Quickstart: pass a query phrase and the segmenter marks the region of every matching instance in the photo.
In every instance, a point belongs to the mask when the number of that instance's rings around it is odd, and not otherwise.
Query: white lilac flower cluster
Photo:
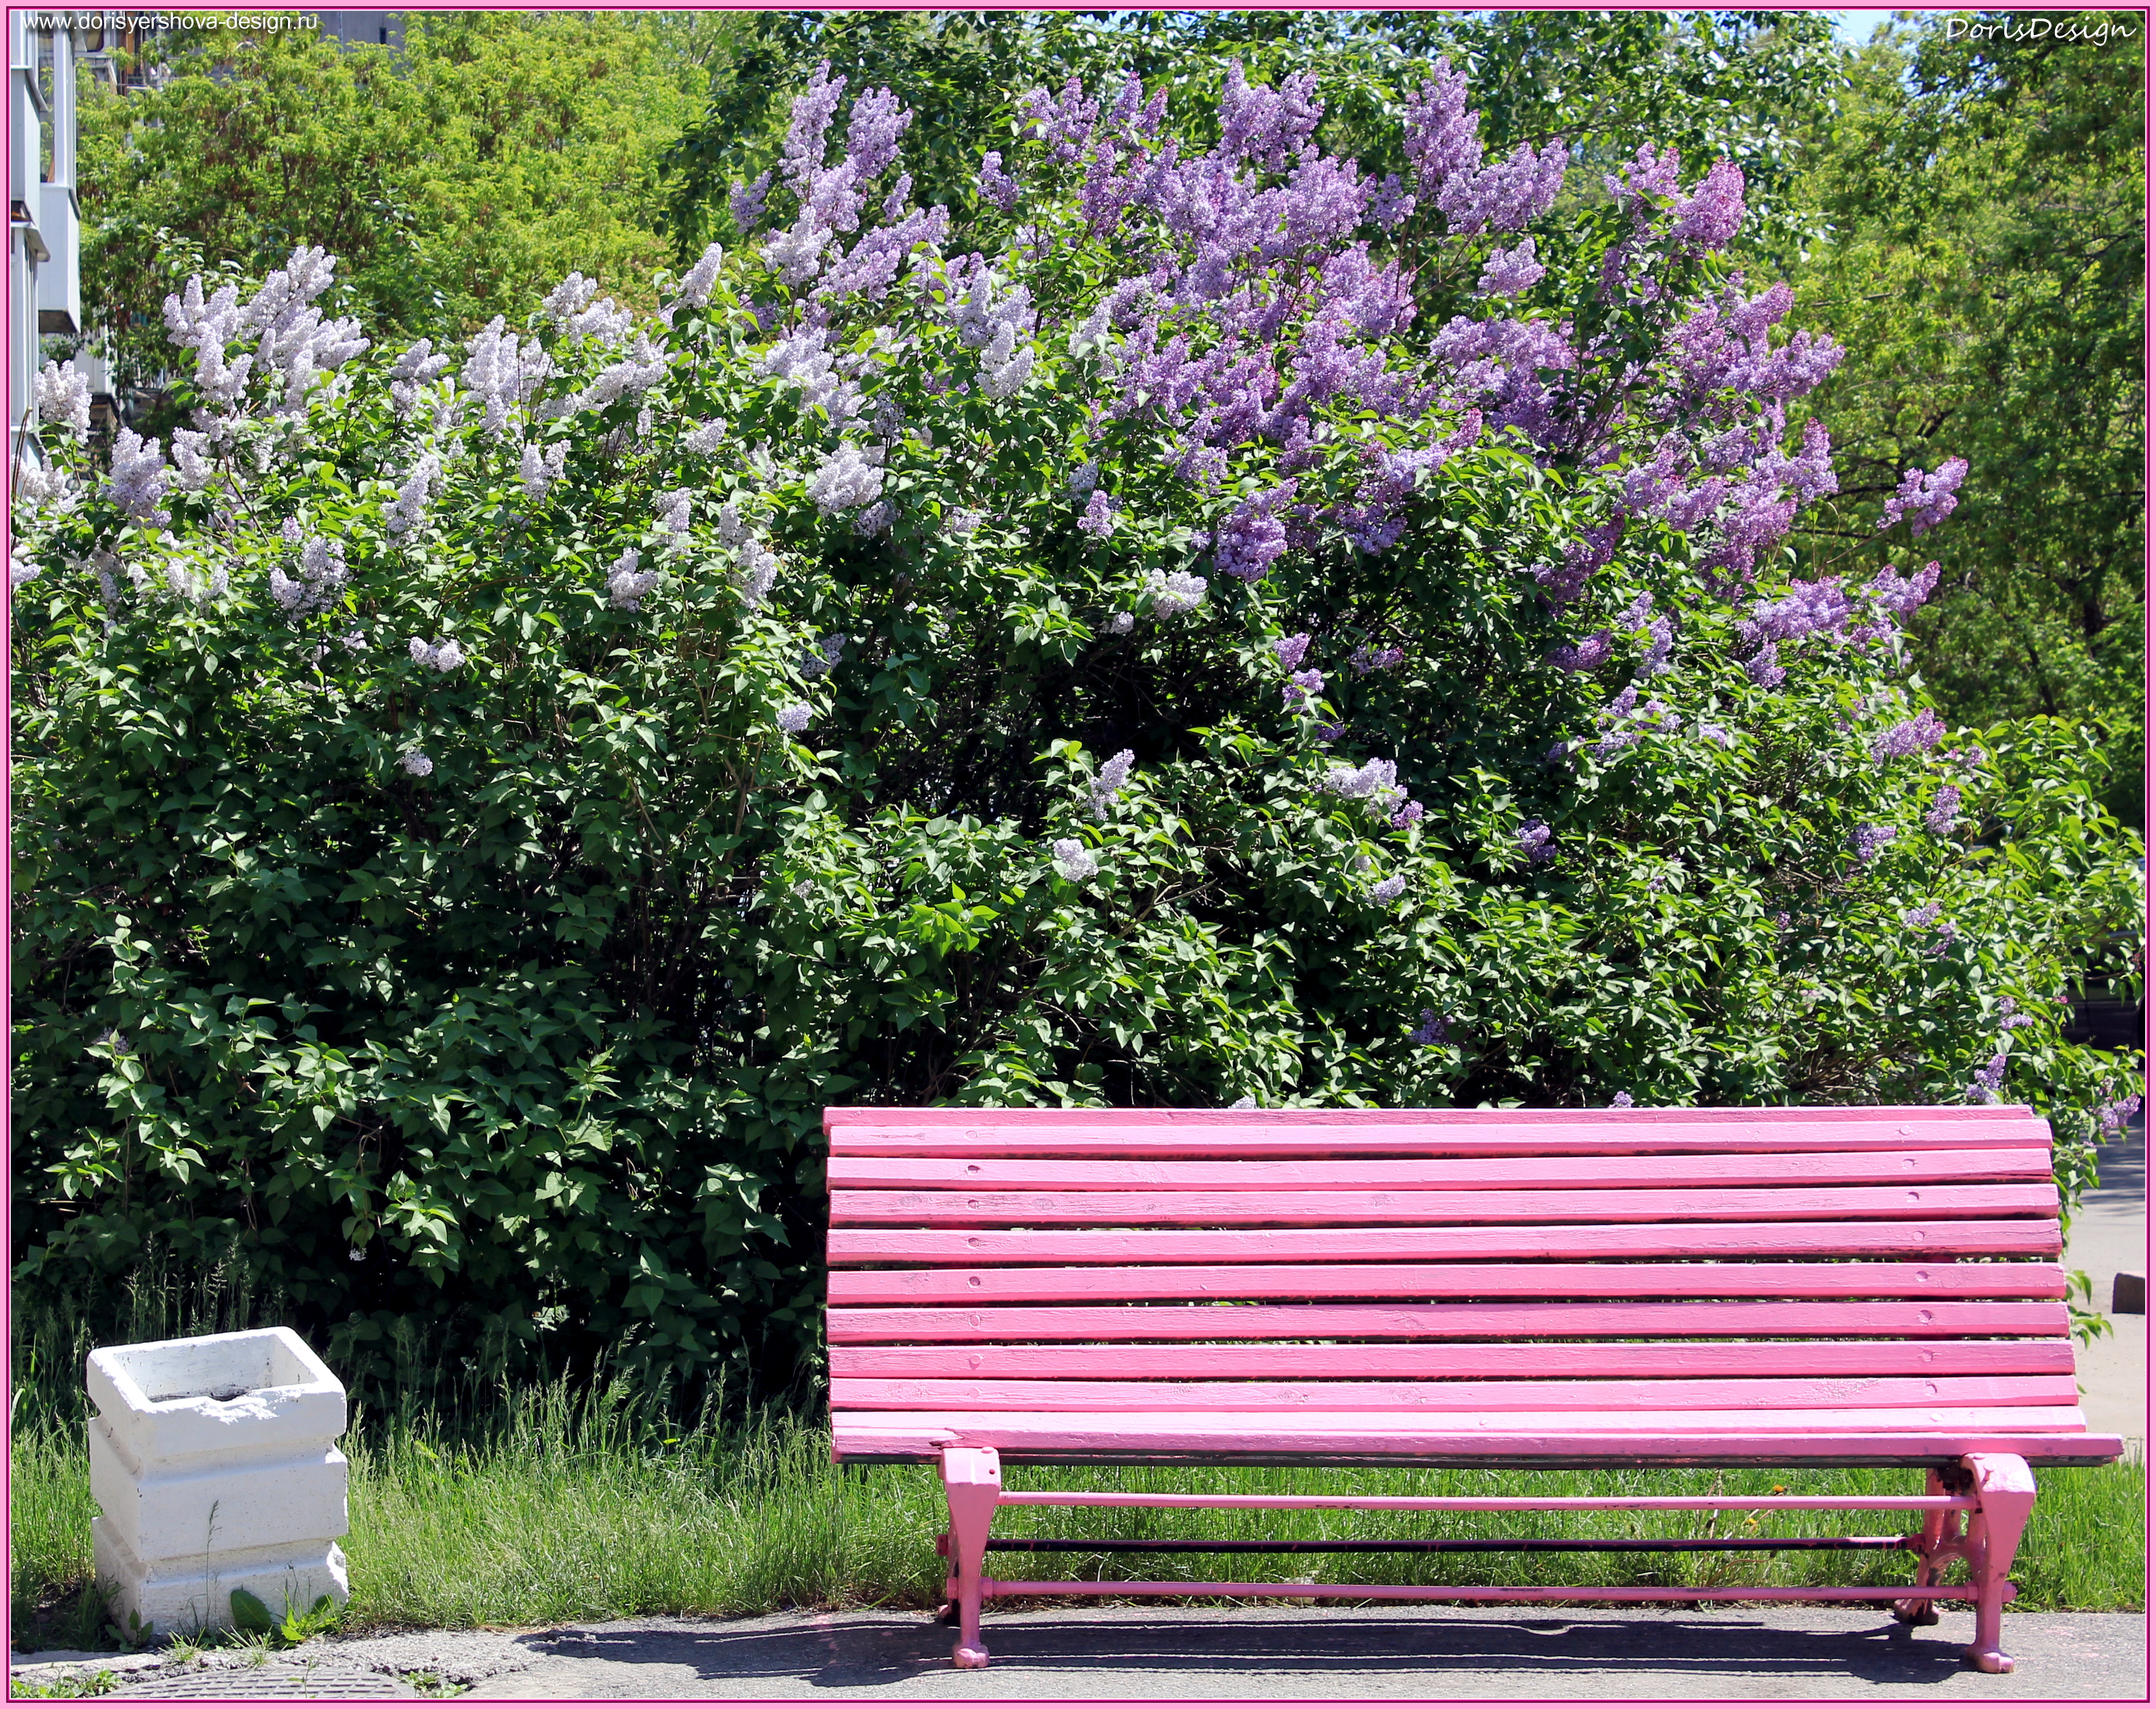
[[[1187,572],[1163,572],[1156,569],[1148,574],[1142,596],[1151,601],[1154,615],[1164,617],[1184,614],[1195,610],[1206,599],[1209,585],[1207,579]]]
[[[680,283],[678,297],[670,308],[675,310],[685,305],[701,309],[708,305],[724,256],[723,245],[714,242],[706,248],[698,260]]]
[[[1335,765],[1328,768],[1319,784],[1325,792],[1347,799],[1362,801],[1373,818],[1389,819],[1406,798],[1405,791],[1398,785],[1396,762],[1373,757],[1358,767]]]
[[[194,382],[207,406],[196,420],[213,441],[228,437],[250,377],[268,381],[284,413],[303,413],[308,392],[318,375],[334,370],[369,346],[354,319],[325,320],[313,302],[333,283],[335,263],[321,248],[295,248],[284,268],[272,271],[248,304],[239,304],[237,286],[227,284],[205,300],[200,275],[191,276],[182,293],[167,295],[162,308],[167,326],[176,345],[198,352]],[[255,340],[254,351],[228,360],[227,347],[250,334]]]
[[[501,439],[528,404],[533,393],[552,371],[552,362],[536,338],[526,341],[521,348],[516,334],[505,331],[505,319],[498,316],[465,344],[468,356],[461,376],[483,408],[482,429],[490,438]]]
[[[807,729],[812,717],[812,708],[806,704],[794,703],[782,709],[777,715],[776,722],[780,730],[789,735],[798,735]]]
[[[636,331],[632,346],[625,356],[608,364],[578,392],[554,405],[556,413],[567,414],[602,410],[624,398],[638,398],[664,379],[670,360],[664,345],[654,345],[646,332]],[[649,437],[651,424],[647,413],[639,421],[638,437]]]
[[[429,777],[434,769],[434,762],[417,747],[403,750],[399,756],[398,763],[406,772],[416,778]]]
[[[36,405],[40,421],[62,427],[78,441],[87,441],[90,428],[90,388],[87,378],[72,361],[64,367],[49,360],[35,378]]]
[[[860,413],[866,398],[854,377],[861,365],[859,359],[835,357],[827,347],[827,329],[812,324],[773,345],[761,362],[762,372],[798,391],[803,408],[821,408],[833,423],[845,423]]]
[[[808,495],[824,516],[832,516],[869,506],[880,496],[884,480],[880,449],[872,447],[866,449],[847,441],[819,466],[808,482]]]
[[[1053,857],[1059,873],[1067,880],[1074,883],[1080,882],[1096,873],[1099,868],[1098,858],[1077,838],[1055,839],[1052,844]]]
[[[445,674],[456,669],[465,662],[465,656],[459,644],[453,639],[446,639],[431,645],[422,638],[414,636],[408,642],[409,654],[413,662],[438,673]]]
[[[1095,820],[1105,819],[1108,806],[1127,785],[1134,756],[1133,751],[1127,748],[1118,752],[1102,765],[1090,788],[1089,813]]]
[[[564,337],[573,342],[593,337],[608,348],[617,346],[628,336],[634,320],[629,310],[619,307],[612,298],[597,298],[598,283],[575,271],[542,300],[542,307]]]
[[[272,566],[268,582],[272,598],[290,617],[298,619],[330,609],[341,601],[349,579],[341,543],[322,536],[303,537],[297,519],[286,519],[285,538],[301,544],[297,577],[287,577],[280,567]]]
[[[399,418],[408,418],[417,409],[424,389],[434,383],[452,364],[453,359],[448,353],[434,353],[432,340],[423,338],[405,351],[390,369],[390,391],[393,406]]]
[[[950,315],[965,347],[981,352],[978,378],[984,393],[995,402],[1008,399],[1022,388],[1033,371],[1034,357],[1029,338],[1034,316],[1029,289],[1020,284],[998,296],[999,278],[993,268],[983,267],[974,275],[964,295],[953,302]]]
[[[124,427],[116,433],[106,486],[107,495],[136,522],[162,527],[170,521],[170,513],[159,507],[171,479],[161,444],[154,439],[146,439]]]
[[[752,609],[763,604],[775,582],[779,567],[776,554],[760,539],[755,536],[740,514],[737,506],[730,501],[721,509],[717,519],[717,530],[722,542],[735,553],[739,567],[737,582],[745,605]]]
[[[606,584],[609,603],[613,608],[634,613],[640,610],[640,602],[660,580],[660,571],[639,571],[639,553],[634,548],[626,548],[610,567]]]
[[[658,528],[665,537],[664,551],[677,555],[689,547],[691,529],[691,491],[686,488],[660,492],[655,501]]]
[[[568,445],[567,440],[557,440],[543,449],[536,444],[526,444],[521,454],[519,467],[519,480],[526,497],[536,502],[543,499],[553,484],[560,479],[566,464]]]
[[[185,561],[175,558],[165,566],[162,592],[171,598],[203,607],[223,596],[228,590],[228,572],[221,566],[204,573]],[[130,572],[138,589],[146,591],[151,579],[138,569]]]
[[[81,501],[81,489],[71,472],[58,464],[40,464],[25,459],[14,474],[11,491],[19,510],[54,521],[74,511]]]
[[[398,489],[395,501],[384,511],[385,526],[389,534],[401,536],[416,531],[424,524],[433,495],[433,488],[442,475],[442,459],[434,451],[424,451],[414,461]]]

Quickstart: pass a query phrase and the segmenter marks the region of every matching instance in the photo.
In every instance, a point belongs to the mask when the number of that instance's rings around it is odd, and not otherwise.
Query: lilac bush
[[[981,155],[975,250],[912,196],[902,106],[819,73],[767,172],[736,189],[736,239],[698,255],[645,320],[581,276],[448,350],[370,351],[316,251],[249,290],[194,282],[168,306],[193,412],[175,439],[84,447],[66,376],[40,387],[50,466],[17,485],[13,597],[23,885],[17,1082],[23,1275],[55,1285],[236,1239],[343,1358],[364,1359],[414,1309],[527,1346],[562,1332],[687,1370],[726,1357],[784,1372],[814,1324],[820,1109],[830,1102],[1556,1105],[2025,1099],[2080,1141],[2123,1103],[2128,1065],[2062,1043],[2054,997],[2140,903],[2131,840],[2092,808],[2087,744],[2041,723],[1948,750],[1901,639],[1938,572],[1798,561],[1785,542],[1803,507],[1835,490],[1831,445],[1801,403],[1842,357],[1726,254],[1745,217],[1743,175],[1725,161],[1689,185],[1651,145],[1565,213],[1565,145],[1492,145],[1442,64],[1404,115],[1404,179],[1318,151],[1312,84],[1229,78],[1211,141],[1179,136],[1135,78],[1037,95],[1023,137]],[[1952,464],[1897,497],[1913,530],[1952,509]]]

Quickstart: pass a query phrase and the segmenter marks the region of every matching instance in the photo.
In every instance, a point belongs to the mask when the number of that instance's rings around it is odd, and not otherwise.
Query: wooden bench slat
[[[1554,1168],[1548,1157],[1501,1158],[1201,1160],[1133,1158],[1096,1161],[997,1157],[968,1159],[833,1157],[826,1180],[830,1189],[1062,1193],[1144,1189],[1175,1192],[1237,1192],[1546,1189],[1557,1178],[1574,1189],[1897,1184],[1902,1183],[2051,1181],[2051,1158],[2047,1147],[1722,1154],[1578,1156]]]
[[[1808,1219],[1822,1217],[2057,1215],[2056,1188],[2047,1182],[2025,1184],[1643,1190],[1329,1193],[1105,1192],[1061,1193],[836,1191],[830,1195],[833,1224],[1064,1224],[1331,1225],[1420,1219],[1463,1222],[1632,1221]]]
[[[1840,1298],[2065,1298],[2065,1273],[2058,1264],[1788,1263],[1767,1264],[1494,1265],[1386,1265],[1176,1266],[834,1271],[827,1280],[832,1306],[961,1301],[1070,1302],[1086,1301],[1440,1298],[1588,1299],[1782,1299],[1792,1325],[1809,1320],[1812,1301]]]
[[[1792,1314],[1784,1301],[1447,1304],[1414,1306],[1125,1306],[950,1308],[831,1306],[826,1316],[831,1344],[1050,1341],[1205,1342],[1325,1337],[1449,1340],[1477,1338],[1790,1336],[1803,1337],[1872,1335],[1915,1337],[2066,1336],[2070,1321],[2061,1289],[2057,1300],[2041,1301],[1938,1299],[1811,1301],[1802,1314]]]
[[[2087,1432],[2079,1408],[1990,1409],[1661,1414],[1643,1428],[1636,1414],[1544,1414],[1508,1416],[1364,1414],[1339,1422],[1315,1421],[1309,1414],[1018,1414],[980,1412],[833,1413],[834,1453],[842,1458],[934,1459],[944,1447],[964,1443],[996,1448],[1009,1461],[1218,1464],[1371,1460],[1442,1464],[1516,1463],[1671,1465],[1949,1463],[1972,1451],[2013,1454],[2034,1462],[2098,1463],[2121,1455],[2120,1438]]]
[[[1349,1411],[1635,1412],[2022,1406],[2074,1406],[2079,1396],[2070,1374],[1911,1378],[1574,1379],[1549,1382],[1452,1379],[1418,1382],[1137,1381],[833,1378],[830,1388],[834,1409],[924,1410],[942,1408],[1026,1412],[1204,1412],[1312,1409],[1322,1414]]]
[[[1172,1129],[1296,1127],[1309,1125],[1464,1127],[1479,1128],[1577,1125],[1584,1121],[1631,1128],[1696,1126],[1766,1126],[1812,1123],[1854,1127],[1931,1121],[1975,1126],[2038,1119],[2028,1106],[2025,1105],[1678,1106],[1593,1111],[1554,1108],[1471,1109],[1453,1108],[1200,1109],[1179,1107],[1101,1108],[983,1108],[952,1106],[828,1107],[824,1114],[826,1134],[913,1127],[958,1128],[993,1126],[1045,1132],[1074,1127],[1111,1126],[1133,1132]]]
[[[1613,1137],[1602,1123],[1525,1126],[1503,1132],[1438,1127],[1389,1127],[1317,1123],[1292,1128],[1168,1128],[1131,1132],[1105,1125],[1047,1131],[988,1127],[837,1130],[829,1139],[833,1158],[869,1157],[1270,1158],[1273,1157],[1611,1156],[1764,1153],[1911,1149],[2010,1150],[2049,1145],[2048,1124],[2034,1119],[1985,1124],[1923,1120],[1901,1123],[1780,1124],[1738,1128],[1718,1124],[1661,1125]]]
[[[1638,1377],[2073,1374],[2072,1347],[2057,1339],[2019,1341],[1518,1343],[1368,1342],[1127,1343],[832,1346],[829,1366],[832,1378],[1087,1378],[1210,1379],[1248,1378],[1368,1378],[1630,1376]]]
[[[863,1264],[1072,1264],[1531,1258],[1565,1259],[1912,1256],[1920,1255],[2056,1255],[2061,1250],[2060,1224],[2051,1218],[1897,1222],[1431,1226],[1347,1229],[1002,1229],[839,1228],[829,1231],[827,1255],[833,1267]]]

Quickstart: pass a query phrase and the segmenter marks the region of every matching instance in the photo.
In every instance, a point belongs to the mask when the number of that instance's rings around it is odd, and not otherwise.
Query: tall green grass
[[[683,1425],[612,1388],[546,1387],[495,1392],[489,1406],[455,1423],[421,1408],[357,1419],[350,1435],[352,1600],[343,1629],[537,1624],[660,1614],[750,1614],[787,1608],[930,1607],[940,1599],[943,1572],[932,1541],[945,1524],[939,1483],[928,1466],[834,1469],[819,1426],[779,1411],[723,1423],[715,1409]],[[996,1577],[1319,1578],[1332,1582],[1773,1586],[1907,1582],[1907,1554],[1840,1552],[1764,1555],[1236,1556],[1220,1561],[1136,1552],[992,1556]],[[1647,1537],[1709,1535],[1896,1534],[1912,1527],[1909,1514],[1723,1514],[1483,1515],[1079,1509],[1010,1509],[998,1517],[998,1534],[1095,1538],[1363,1538],[1544,1535]],[[1481,1494],[1907,1494],[1922,1487],[1916,1471],[1435,1472],[1408,1470],[1013,1468],[1012,1488],[1249,1493]],[[2041,1496],[2014,1571],[2022,1609],[2140,1609],[2144,1600],[2145,1470],[2135,1460],[2110,1467],[2040,1471]],[[89,1496],[80,1419],[47,1415],[18,1429],[13,1448],[13,1596],[18,1630],[31,1608],[63,1605],[90,1582]]]

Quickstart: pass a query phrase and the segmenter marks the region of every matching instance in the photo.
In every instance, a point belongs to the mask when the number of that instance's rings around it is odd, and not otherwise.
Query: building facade
[[[34,383],[47,334],[78,338],[85,332],[80,283],[81,220],[76,177],[78,72],[118,85],[115,51],[124,44],[97,14],[11,11],[8,14],[8,153],[10,174],[8,384],[10,459],[35,454]],[[78,358],[109,411],[109,388],[100,358],[87,350]]]

